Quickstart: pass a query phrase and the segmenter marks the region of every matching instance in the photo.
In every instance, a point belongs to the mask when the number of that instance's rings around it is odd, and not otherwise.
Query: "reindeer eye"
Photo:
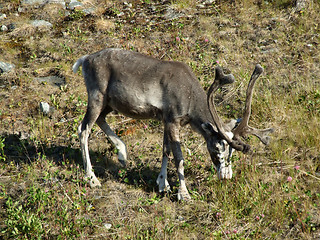
[[[220,148],[223,153],[225,150],[225,143],[222,141],[220,141],[220,145],[221,147]]]
[[[218,142],[217,141],[213,148],[214,152],[219,153],[221,153],[225,151],[225,142],[224,144],[223,140],[222,140]]]

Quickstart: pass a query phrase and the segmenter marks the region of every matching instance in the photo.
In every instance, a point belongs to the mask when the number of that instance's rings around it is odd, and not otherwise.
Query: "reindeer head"
[[[232,177],[231,158],[233,151],[236,150],[246,153],[250,151],[250,146],[242,141],[241,138],[248,134],[254,135],[260,139],[262,143],[267,144],[269,143],[270,137],[267,135],[275,130],[271,128],[261,130],[249,126],[248,123],[251,112],[251,107],[253,88],[256,81],[263,71],[263,68],[259,65],[256,66],[249,82],[246,94],[246,100],[245,107],[242,119],[232,120],[227,124],[223,123],[217,113],[214,103],[214,94],[222,85],[233,83],[235,80],[232,74],[225,75],[220,67],[216,67],[216,74],[215,79],[208,92],[207,98],[208,106],[214,123],[206,123],[202,124],[202,128],[206,131],[208,137],[207,140],[207,147],[213,162],[217,170],[219,179],[229,179]]]

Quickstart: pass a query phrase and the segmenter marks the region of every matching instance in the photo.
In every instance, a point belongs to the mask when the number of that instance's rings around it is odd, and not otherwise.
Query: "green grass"
[[[0,60],[15,63],[15,72],[0,74],[0,239],[316,239],[320,237],[320,130],[319,126],[320,114],[319,23],[320,1],[311,1],[306,9],[296,12],[291,1],[245,1],[235,2],[217,1],[202,8],[197,7],[199,1],[183,1],[161,2],[157,1],[129,1],[131,8],[118,1],[92,1],[97,14],[86,16],[80,9],[65,17],[59,6],[30,9],[16,17],[19,1],[7,1],[0,11],[8,16],[1,24],[18,23],[13,32],[0,32]],[[241,115],[246,87],[255,64],[259,63],[266,69],[255,87],[250,124],[256,127],[275,127],[270,146],[263,146],[253,136],[246,139],[255,149],[251,155],[235,153],[233,157],[233,179],[226,181],[218,181],[203,139],[188,128],[181,130],[181,138],[184,155],[187,186],[192,198],[192,202],[177,202],[178,181],[173,161],[168,162],[168,179],[172,188],[172,193],[158,194],[156,180],[161,165],[163,129],[161,123],[151,120],[132,120],[111,113],[107,120],[128,146],[129,160],[127,168],[122,168],[117,161],[115,149],[96,125],[93,130],[89,143],[91,158],[97,175],[102,183],[101,189],[90,189],[85,181],[77,133],[77,128],[85,113],[87,101],[86,91],[81,74],[72,74],[71,66],[78,57],[101,49],[107,46],[129,49],[167,60],[183,61],[191,67],[206,90],[214,77],[213,67],[218,64],[234,74],[237,83],[217,94],[218,110],[225,119],[237,118]],[[56,75],[66,78],[67,84],[59,88],[48,84],[37,84],[34,77]],[[27,21],[44,17],[54,25],[52,30],[32,29]],[[183,16],[168,22],[162,17],[168,7],[180,12]],[[46,117],[39,112],[40,101],[47,101],[55,110]]]

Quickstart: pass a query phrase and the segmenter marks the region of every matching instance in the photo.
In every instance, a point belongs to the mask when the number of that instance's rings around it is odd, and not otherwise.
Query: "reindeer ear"
[[[207,123],[203,123],[201,126],[204,131],[208,134],[213,135],[211,134],[216,134],[217,132],[214,128],[212,124],[208,122]]]
[[[238,126],[238,125],[241,121],[241,117],[240,119],[233,119],[226,123],[225,126],[225,127],[227,131],[231,131]]]

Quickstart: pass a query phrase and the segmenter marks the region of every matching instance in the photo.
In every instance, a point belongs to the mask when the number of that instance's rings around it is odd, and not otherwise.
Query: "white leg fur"
[[[234,150],[230,147],[225,151],[220,153],[220,166],[218,170],[217,168],[218,179],[231,179],[233,174],[232,170],[231,157]],[[233,133],[229,132],[227,132],[227,135],[231,138],[233,137]],[[227,144],[224,140],[224,144],[227,145]]]
[[[178,192],[178,200],[184,200],[186,201],[191,199],[190,195],[189,194],[185,183],[184,172],[183,160],[182,160],[179,162],[178,173],[180,184],[180,186]]]
[[[120,138],[115,134],[112,131],[107,133],[108,137],[110,140],[114,145],[118,151],[118,159],[121,164],[125,166],[126,165],[127,157],[127,151],[126,146]]]
[[[223,162],[222,164],[221,162],[220,169],[218,169],[218,179],[222,180],[223,179],[231,179],[232,177],[233,172],[232,171],[232,166],[231,162],[226,162],[228,163]]]
[[[167,180],[167,169],[168,157],[164,156],[162,160],[161,170],[156,181],[158,186],[159,186],[159,192],[163,192],[164,191],[169,192],[170,190],[170,186]]]
[[[121,164],[125,166],[126,165],[127,157],[127,151],[126,146],[123,142],[112,130],[108,124],[104,121],[97,121],[97,122],[100,127],[108,137],[110,140],[114,145],[118,151],[118,159]]]
[[[88,145],[88,139],[89,133],[87,129],[87,128],[83,131],[81,131],[81,125],[82,127],[81,123],[78,129],[80,141],[81,150],[83,158],[85,170],[85,176],[89,182],[91,188],[92,187],[97,187],[101,186],[100,182],[99,181],[95,175],[93,171],[90,159]]]

